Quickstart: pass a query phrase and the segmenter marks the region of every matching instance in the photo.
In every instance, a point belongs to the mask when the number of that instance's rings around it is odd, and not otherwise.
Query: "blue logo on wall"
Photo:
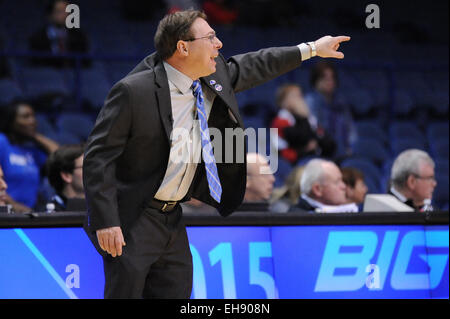
[[[437,288],[441,282],[445,272],[448,261],[449,231],[419,230],[408,231],[401,239],[398,231],[387,231],[383,234],[372,231],[330,231],[315,285],[314,292],[330,292],[357,291],[365,286],[370,290],[383,290],[387,284],[394,290],[432,290]],[[345,270],[353,270],[345,274]]]

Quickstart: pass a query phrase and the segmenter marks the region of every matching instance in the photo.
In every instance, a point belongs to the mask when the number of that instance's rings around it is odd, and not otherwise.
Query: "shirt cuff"
[[[311,58],[311,48],[306,43],[302,43],[296,46],[299,48],[301,55],[301,60],[304,61]]]

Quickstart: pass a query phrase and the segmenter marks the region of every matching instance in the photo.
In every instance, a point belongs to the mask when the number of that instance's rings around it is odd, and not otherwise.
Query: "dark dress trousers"
[[[169,159],[170,137],[173,127],[171,100],[167,76],[162,62],[156,52],[143,60],[124,78],[114,85],[109,94],[88,139],[84,158],[83,175],[88,211],[84,228],[104,260],[106,281],[105,286],[105,297],[132,297],[189,298],[192,280],[192,263],[184,225],[181,218],[181,208],[177,207],[171,213],[165,213],[149,207],[148,202],[154,197],[164,178]],[[245,191],[246,180],[245,143],[233,143],[234,153],[240,152],[244,154],[243,161],[225,161],[226,146],[231,142],[226,140],[225,128],[243,128],[242,118],[239,113],[235,93],[254,87],[300,66],[301,56],[298,46],[265,49],[232,57],[227,62],[220,54],[216,60],[216,72],[201,79],[203,85],[209,86],[217,95],[213,103],[207,125],[222,131],[222,159],[218,158],[215,149],[218,173],[222,187],[222,195],[220,205],[210,195],[203,162],[199,163],[191,186],[182,201],[186,201],[193,197],[216,208],[223,217],[229,215],[241,204]],[[100,249],[95,234],[95,230],[120,225],[127,245],[123,248],[123,256],[113,258]],[[171,266],[177,264],[185,270],[171,273]],[[153,257],[144,259],[139,254]]]

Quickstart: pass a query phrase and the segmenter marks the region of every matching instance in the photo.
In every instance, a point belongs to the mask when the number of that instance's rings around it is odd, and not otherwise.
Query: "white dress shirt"
[[[201,151],[200,129],[198,120],[195,120],[196,116],[196,99],[191,88],[193,80],[167,63],[163,63],[167,74],[170,93],[173,123],[173,130],[171,136],[171,146],[168,166],[163,181],[155,195],[155,198],[164,201],[179,201],[186,195],[194,177],[197,165],[200,161]],[[204,98],[204,104],[208,119],[216,95],[206,86],[202,84],[202,90]]]

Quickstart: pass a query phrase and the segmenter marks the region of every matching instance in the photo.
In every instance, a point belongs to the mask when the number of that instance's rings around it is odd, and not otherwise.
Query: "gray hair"
[[[394,162],[391,171],[391,181],[394,187],[399,189],[403,189],[409,176],[413,174],[419,174],[419,170],[420,164],[424,163],[428,164],[434,168],[435,165],[434,162],[428,154],[424,151],[417,149],[411,149],[401,152]]]
[[[313,184],[317,182],[320,183],[323,181],[324,175],[324,170],[323,165],[326,163],[330,163],[329,161],[321,159],[312,159],[306,165],[301,177],[300,181],[300,185],[301,193],[307,195],[311,192]]]

